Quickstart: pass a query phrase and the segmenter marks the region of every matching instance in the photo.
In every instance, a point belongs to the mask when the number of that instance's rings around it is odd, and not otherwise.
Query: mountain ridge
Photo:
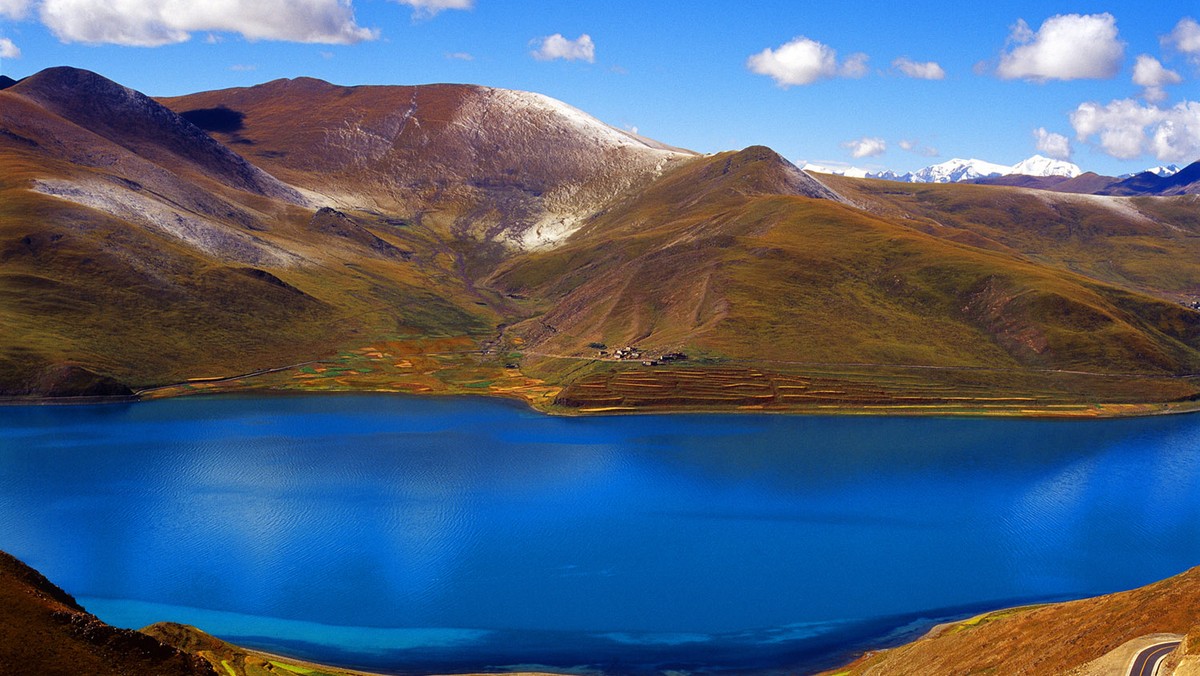
[[[601,397],[647,407],[727,407],[732,400],[704,382],[726,363],[756,363],[766,378],[798,378],[818,364],[849,364],[862,370],[809,394],[769,388],[743,401],[777,410],[898,406],[910,410],[1029,411],[1032,401],[1093,415],[1089,404],[1181,407],[1200,390],[1186,376],[1200,371],[1200,315],[1184,306],[1200,286],[1200,266],[1190,244],[1200,225],[1184,197],[1147,202],[968,184],[908,184],[810,175],[763,146],[703,156],[631,135],[541,95],[468,85],[342,87],[307,77],[153,101],[97,76],[68,69],[48,71],[0,93],[0,261],[0,394],[67,394],[72,387],[165,394],[242,387],[486,392],[523,398],[561,413],[591,410],[588,381],[640,366],[597,354],[592,345],[639,345],[652,352],[693,354],[696,379],[669,383],[657,398]],[[926,386],[887,370],[929,367]],[[987,383],[963,378],[979,368],[1007,397],[986,396]],[[421,369],[379,355],[398,353],[420,356]],[[1058,372],[1088,373],[1085,387]]]
[[[624,192],[697,155],[614,128],[566,104],[538,94],[470,85],[368,86],[344,87],[310,79],[273,81],[259,86],[161,99],[180,112],[223,108],[241,113],[243,126],[234,133],[211,132],[230,146],[245,147],[248,155],[274,172],[340,208],[362,207],[397,212],[409,218],[434,210],[454,218],[456,228],[482,238],[524,248],[546,247],[568,236],[587,217]],[[290,123],[298,114],[314,121],[312,126],[293,135]]]

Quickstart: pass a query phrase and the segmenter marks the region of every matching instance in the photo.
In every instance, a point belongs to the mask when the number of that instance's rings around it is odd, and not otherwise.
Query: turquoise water
[[[29,562],[107,621],[132,628],[160,620],[185,621],[241,643],[315,659],[399,673],[540,664],[624,673],[802,671],[837,662],[849,651],[899,640],[937,620],[991,607],[1095,594],[1138,586],[1200,564],[1200,416],[1085,422],[711,415],[553,419],[501,401],[373,396],[169,400],[131,405],[0,408],[0,547]]]

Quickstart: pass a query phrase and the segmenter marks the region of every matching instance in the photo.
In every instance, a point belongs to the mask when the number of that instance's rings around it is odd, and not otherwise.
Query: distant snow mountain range
[[[1176,164],[1167,165],[1150,168],[1138,173],[1150,173],[1158,176],[1162,178],[1166,178],[1174,175],[1180,172],[1182,168]],[[1121,175],[1119,178],[1126,179],[1138,175],[1137,173]]]
[[[836,169],[810,163],[806,163],[802,168],[806,171],[841,175],[858,178],[871,178],[916,183],[956,183],[1012,175],[1043,177],[1059,176],[1073,178],[1083,173],[1076,164],[1039,155],[1035,155],[1012,166],[998,164],[976,159],[953,159],[915,171],[901,174],[888,170],[874,172],[855,167]],[[1146,170],[1161,177],[1171,176],[1181,169],[1175,165],[1167,165]]]

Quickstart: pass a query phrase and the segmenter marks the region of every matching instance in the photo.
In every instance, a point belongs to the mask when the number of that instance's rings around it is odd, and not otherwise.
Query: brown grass
[[[851,664],[825,673],[874,675],[941,674],[1058,674],[1096,659],[1132,639],[1154,633],[1188,633],[1200,620],[1200,567],[1167,580],[1134,590],[1091,599],[1001,612],[948,627],[908,645],[867,655]]]

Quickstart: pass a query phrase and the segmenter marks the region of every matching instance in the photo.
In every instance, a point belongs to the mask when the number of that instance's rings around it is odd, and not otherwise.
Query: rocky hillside
[[[0,672],[8,674],[36,674],[40,676],[125,676],[132,674],[154,674],[158,676],[212,676],[216,673],[208,662],[139,632],[111,627],[85,611],[74,599],[34,570],[8,554],[0,552]]]

